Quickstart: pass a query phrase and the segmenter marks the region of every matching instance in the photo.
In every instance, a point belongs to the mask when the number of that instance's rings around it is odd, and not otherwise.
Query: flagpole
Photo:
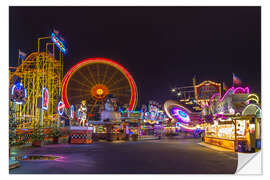
[[[233,88],[234,86],[234,73],[232,74],[233,76]]]
[[[19,52],[20,50],[18,48],[18,67],[20,64],[20,53]]]

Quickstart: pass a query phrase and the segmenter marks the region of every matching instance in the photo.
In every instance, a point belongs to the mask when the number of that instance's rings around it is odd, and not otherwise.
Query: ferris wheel
[[[86,100],[92,107],[89,112],[95,111],[108,95],[112,95],[118,99],[119,105],[128,105],[128,110],[132,110],[135,108],[137,101],[137,88],[134,80],[131,75],[123,66],[116,62],[109,59],[101,58],[90,58],[81,61],[72,67],[66,74],[63,80],[62,87],[62,99],[64,104],[67,109],[72,105],[80,104],[82,100]]]

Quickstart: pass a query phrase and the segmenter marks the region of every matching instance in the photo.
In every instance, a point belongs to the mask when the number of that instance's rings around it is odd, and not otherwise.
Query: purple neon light
[[[224,115],[225,114],[216,114],[216,118],[227,119],[226,115],[225,117]]]
[[[181,121],[185,123],[190,122],[190,118],[188,114],[183,110],[177,107],[175,109],[174,107],[171,111],[174,118],[175,117],[176,119]]]

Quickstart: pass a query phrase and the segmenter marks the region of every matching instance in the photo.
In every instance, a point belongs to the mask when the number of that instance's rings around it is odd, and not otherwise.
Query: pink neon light
[[[249,88],[248,87],[242,88],[243,87],[238,87],[236,88],[232,87],[228,89],[225,93],[221,99],[220,96],[218,93],[213,94],[209,101],[209,105],[205,105],[204,108],[207,107],[209,107],[211,104],[214,98],[214,97],[218,95],[219,97],[219,102],[222,102],[227,95],[230,91],[233,91],[233,94],[238,94],[238,92],[243,93],[249,94],[250,92]]]
[[[234,90],[234,87],[231,87],[231,88],[227,90],[223,96],[219,101],[219,102],[223,101],[225,97],[226,97],[229,92]]]
[[[238,88],[234,89],[233,93],[235,94],[242,93],[244,94],[245,93],[249,94],[249,88],[248,87],[244,88],[240,87],[236,87]]]
[[[225,117],[224,115],[225,114],[216,114],[216,118],[227,119],[226,115]]]
[[[220,96],[220,94],[218,93],[214,93],[216,94],[213,94],[209,101],[209,106],[211,104],[215,96]],[[207,106],[206,104],[205,106]]]

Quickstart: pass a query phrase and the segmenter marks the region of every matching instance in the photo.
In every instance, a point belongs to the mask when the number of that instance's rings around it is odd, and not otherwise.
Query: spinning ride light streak
[[[185,129],[191,130],[195,130],[198,128],[195,126],[190,124],[191,121],[190,116],[191,111],[186,108],[178,103],[177,101],[169,100],[164,103],[164,109],[166,113],[169,118],[174,119],[177,121],[176,126],[179,127],[181,126],[182,127]]]
[[[185,111],[178,107],[175,107],[171,109],[172,116],[179,120],[180,121],[184,122],[182,123],[186,123],[190,122],[190,118],[189,116]]]

